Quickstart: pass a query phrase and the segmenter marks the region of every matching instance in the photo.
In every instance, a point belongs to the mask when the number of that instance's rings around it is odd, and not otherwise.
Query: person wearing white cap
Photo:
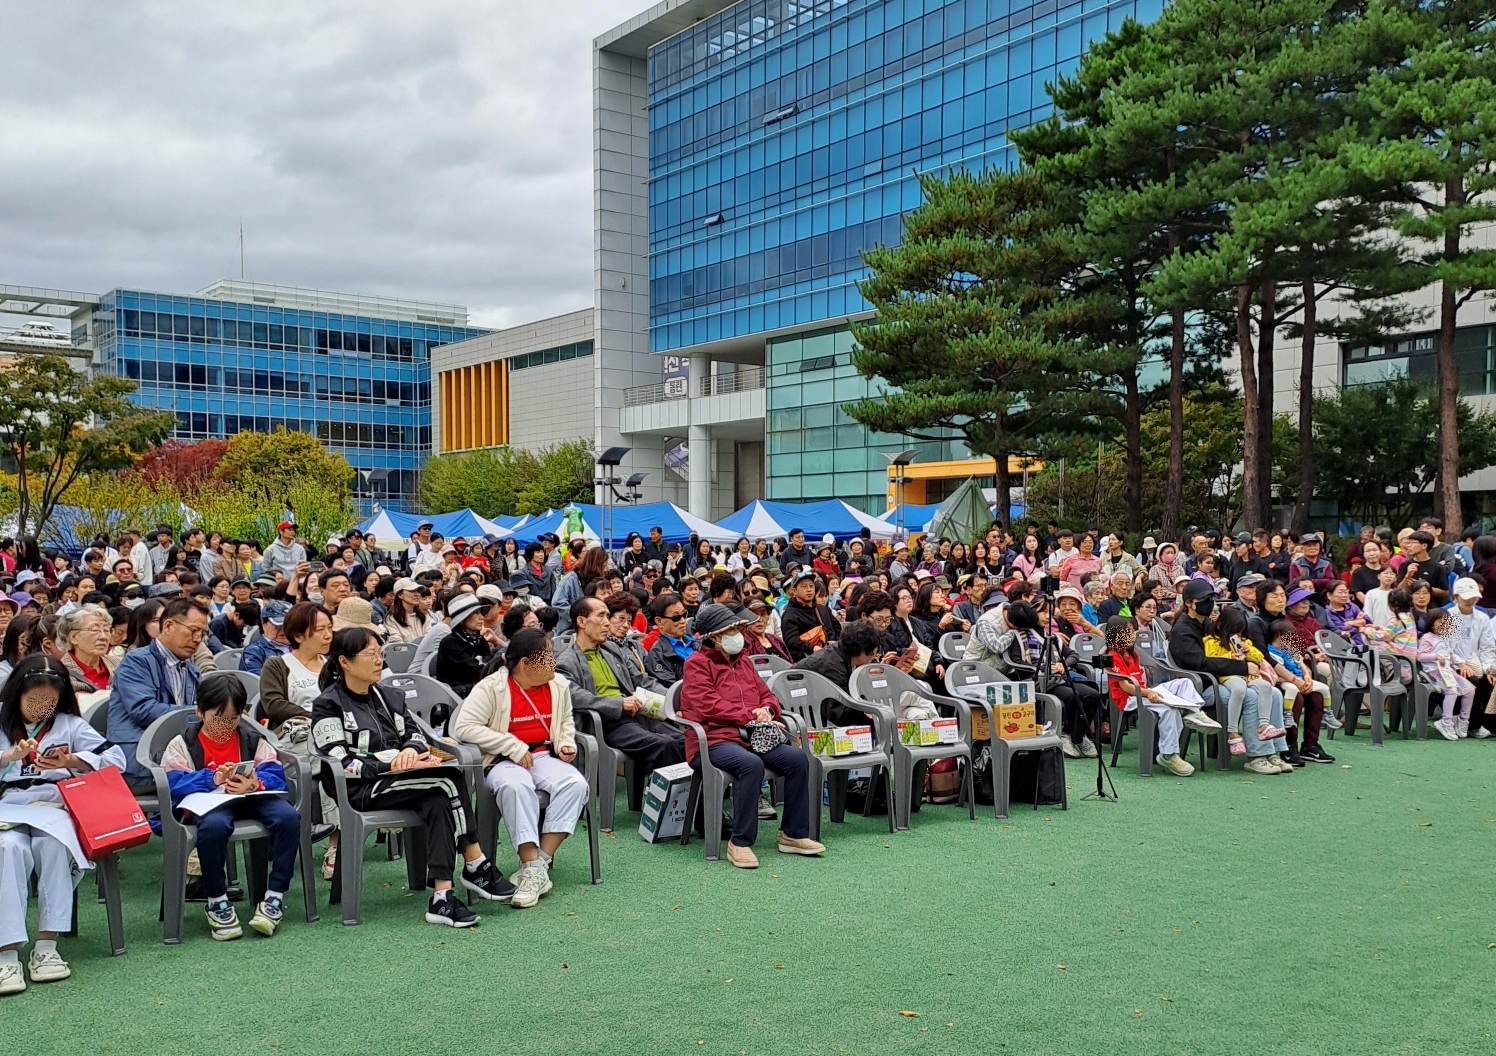
[[[464,697],[483,676],[483,670],[493,652],[493,646],[483,635],[483,615],[491,608],[491,603],[473,594],[462,593],[453,598],[448,606],[448,621],[452,630],[439,644],[433,669],[434,677],[450,686],[459,697]]]
[[[419,611],[422,587],[412,578],[405,577],[396,581],[394,588],[394,599],[386,616],[383,626],[390,642],[414,642],[421,638],[429,628],[428,620]]]
[[[1480,584],[1468,577],[1461,577],[1453,583],[1454,610],[1459,614],[1452,637],[1452,651],[1460,672],[1476,686],[1474,706],[1469,716],[1456,720],[1456,732],[1459,737],[1473,736],[1477,739],[1484,739],[1496,732],[1496,714],[1486,714],[1494,696],[1492,688],[1496,683],[1496,626],[1488,614],[1477,606],[1481,593]]]

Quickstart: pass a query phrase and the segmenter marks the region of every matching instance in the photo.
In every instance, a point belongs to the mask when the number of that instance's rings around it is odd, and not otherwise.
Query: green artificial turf
[[[404,870],[370,842],[362,927],[345,929],[322,895],[322,922],[304,924],[295,891],[280,935],[211,942],[197,906],[189,906],[187,941],[171,949],[160,944],[156,917],[159,844],[129,852],[123,863],[128,955],[108,958],[101,907],[85,896],[81,937],[61,943],[75,976],[0,1000],[0,1022],[24,1052],[45,1053],[1004,1053],[1488,1053],[1496,1050],[1489,992],[1496,966],[1496,742],[1400,741],[1373,750],[1365,735],[1326,742],[1339,763],[1268,779],[1211,770],[1188,779],[1136,776],[1135,753],[1114,771],[1121,802],[1080,802],[1095,776],[1087,760],[1068,763],[1071,810],[1016,808],[1008,821],[927,805],[909,831],[890,836],[878,818],[824,826],[824,861],[773,854],[773,823],[761,826],[756,873],[702,860],[702,844],[646,846],[621,801],[617,836],[602,838],[603,885],[588,886],[584,841],[567,844],[554,871],[555,890],[531,911],[484,906],[482,925],[467,934],[423,924],[421,898],[404,891]]]

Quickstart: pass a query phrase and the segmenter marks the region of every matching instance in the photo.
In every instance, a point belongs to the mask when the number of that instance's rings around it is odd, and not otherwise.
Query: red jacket
[[[723,743],[741,743],[739,728],[754,720],[753,711],[764,706],[777,720],[781,713],[778,702],[755,669],[746,650],[730,658],[714,646],[699,650],[685,660],[682,684],[678,696],[678,712],[681,717],[700,723],[706,730],[708,746]],[[688,735],[685,745],[687,762],[694,760],[698,749],[697,738]]]

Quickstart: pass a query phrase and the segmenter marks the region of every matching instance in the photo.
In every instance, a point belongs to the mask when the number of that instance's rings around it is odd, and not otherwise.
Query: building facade
[[[632,446],[630,469],[659,473],[660,491],[647,497],[683,500],[697,515],[719,516],[750,491],[735,478],[759,456],[763,495],[786,500],[838,497],[877,512],[886,506],[886,455],[914,446],[924,461],[959,459],[966,451],[957,440],[912,445],[903,437],[874,435],[847,417],[841,405],[879,391],[850,366],[848,323],[869,311],[855,284],[865,274],[860,252],[900,241],[900,214],[920,204],[917,173],[1012,164],[1006,130],[1042,119],[1051,112],[1044,84],[1073,69],[1086,45],[1131,17],[1149,21],[1161,11],[1164,0],[820,0],[665,1],[594,41],[597,444]],[[684,493],[661,468],[666,453],[689,468]]]
[[[242,430],[271,431],[278,426],[315,434],[355,468],[354,493],[361,505],[402,509],[413,503],[420,467],[433,448],[431,350],[488,332],[468,326],[465,307],[224,280],[188,297],[120,288],[102,295],[83,321],[94,350],[94,369],[139,383],[133,398],[141,406],[173,412],[179,421],[173,436],[187,440],[229,437]]]
[[[594,314],[591,308],[513,327],[439,348],[431,354],[431,369],[436,379],[433,409],[433,453],[507,445],[533,450],[570,440],[592,441],[595,425],[592,403],[594,384]]]

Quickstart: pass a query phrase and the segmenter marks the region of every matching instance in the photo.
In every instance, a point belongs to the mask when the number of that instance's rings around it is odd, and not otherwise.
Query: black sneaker
[[[491,861],[485,861],[476,871],[464,866],[461,875],[461,884],[470,892],[480,898],[492,901],[509,902],[517,889],[496,868]]]
[[[1304,759],[1299,751],[1291,749],[1285,753],[1281,757],[1287,764],[1296,769],[1303,768],[1306,764]]]
[[[1333,764],[1335,759],[1318,746],[1303,748],[1300,753],[1301,758],[1308,762],[1313,762],[1325,764]]]
[[[452,891],[448,891],[443,898],[434,898],[429,902],[425,915],[425,922],[450,926],[456,928],[468,928],[477,924],[481,918],[470,910]]]

